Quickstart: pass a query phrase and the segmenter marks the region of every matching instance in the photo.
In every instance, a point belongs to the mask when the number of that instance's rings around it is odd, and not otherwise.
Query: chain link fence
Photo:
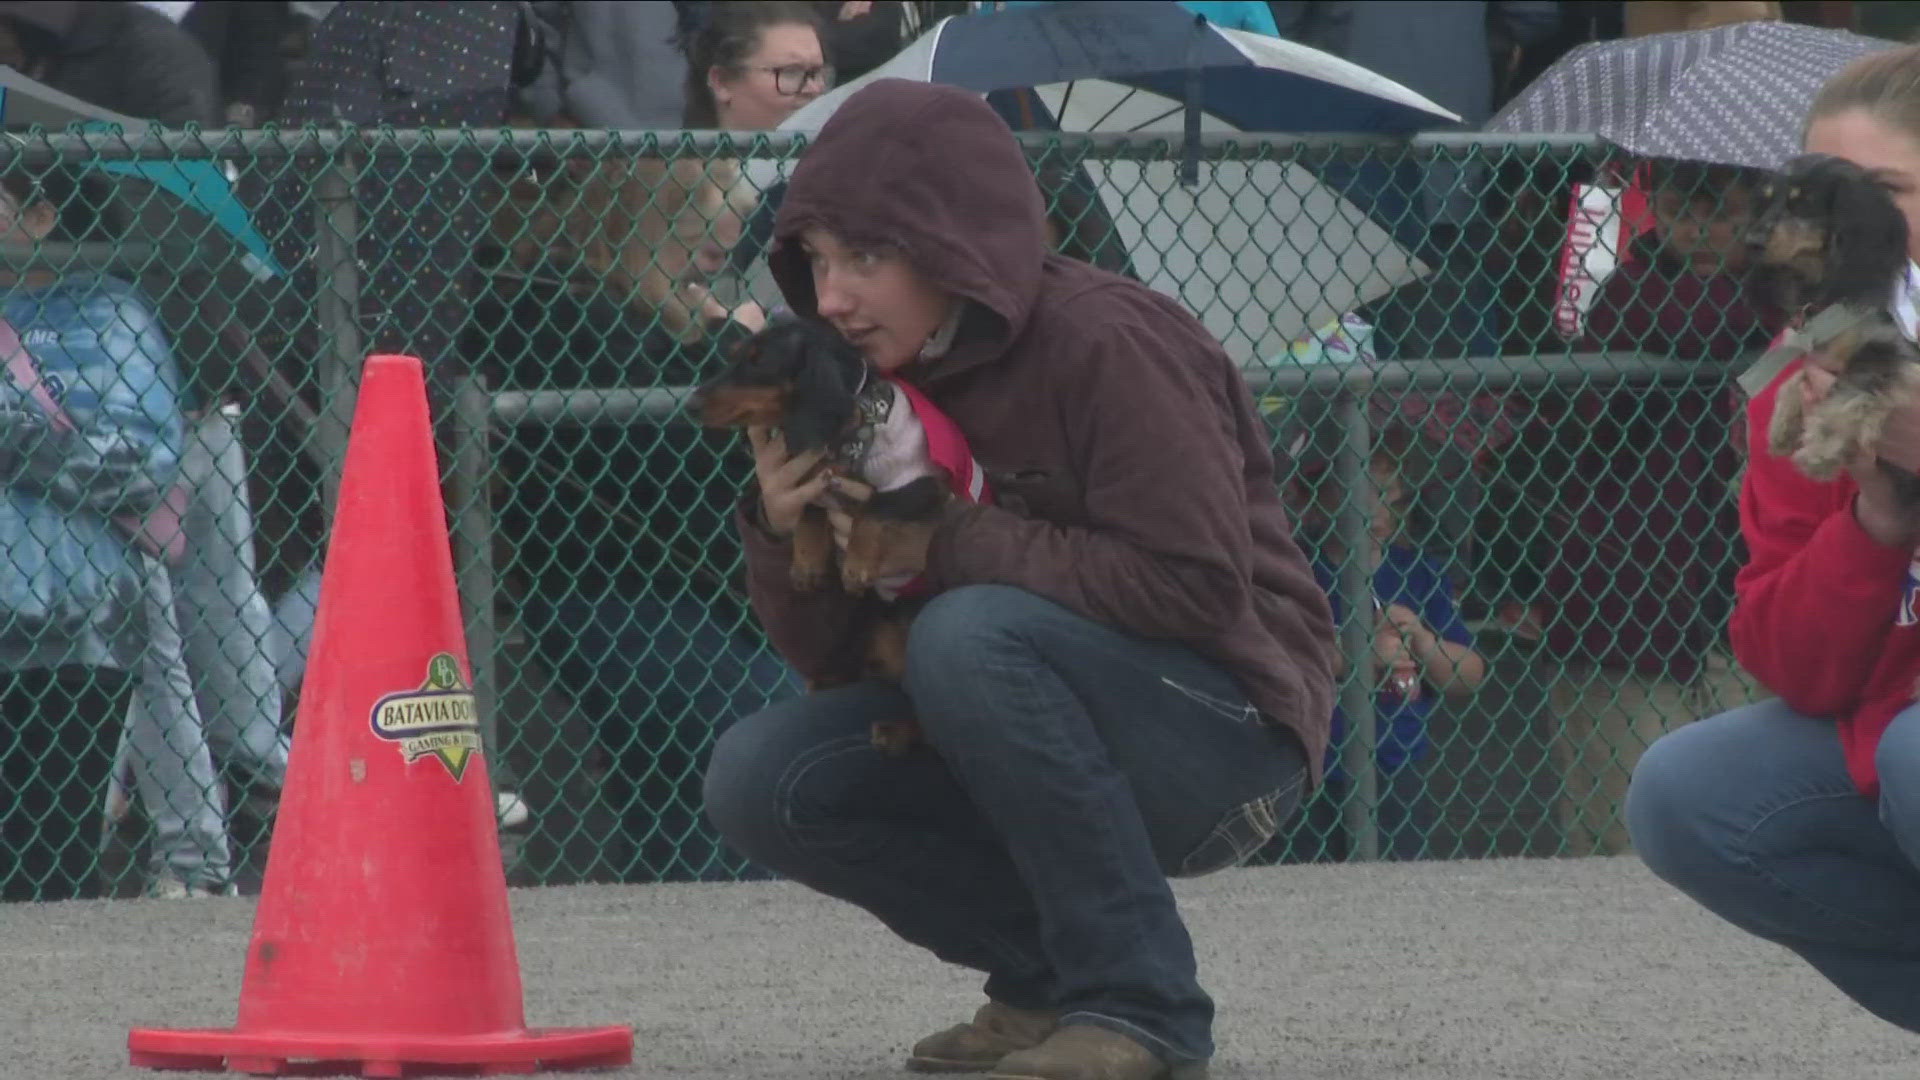
[[[744,449],[683,415],[683,396],[743,330],[727,313],[778,302],[760,257],[799,140],[681,135],[308,131],[221,135],[35,135],[6,147],[5,318],[33,360],[0,395],[4,630],[0,632],[0,884],[7,899],[249,889],[264,867],[359,360],[371,352],[404,351],[426,360],[448,496],[449,528],[513,882],[737,880],[758,873],[721,846],[699,808],[701,765],[720,727],[799,687],[760,635],[746,603],[728,511],[751,473]],[[1618,808],[1637,755],[1660,732],[1759,695],[1729,658],[1723,636],[1738,550],[1734,376],[1776,324],[1737,244],[1749,176],[1677,168],[1638,172],[1647,207],[1625,190],[1634,165],[1587,141],[1204,139],[1191,176],[1177,144],[1103,136],[1026,137],[1059,249],[1182,298],[1238,359],[1272,432],[1285,495],[1339,611],[1347,667],[1333,780],[1256,861],[1613,853],[1626,847]],[[107,519],[182,492],[185,558],[146,555]],[[51,423],[22,381],[37,378],[71,414],[73,431]],[[1379,632],[1406,610],[1446,647]]]

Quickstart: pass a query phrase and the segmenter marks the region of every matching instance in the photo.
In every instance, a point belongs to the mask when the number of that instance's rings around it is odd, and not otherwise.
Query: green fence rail
[[[359,362],[371,352],[407,352],[426,360],[483,735],[499,791],[510,880],[523,882],[732,880],[759,874],[720,845],[698,807],[702,760],[724,724],[798,688],[747,609],[728,512],[751,471],[741,445],[689,422],[681,404],[754,311],[779,302],[761,258],[771,211],[803,140],[692,133],[309,131],[32,135],[0,144],[2,314],[78,427],[59,433],[16,386],[0,391],[0,547],[0,888],[7,899],[254,889],[264,864]],[[1661,731],[1759,696],[1723,643],[1739,544],[1733,509],[1740,462],[1731,381],[1774,322],[1736,242],[1751,176],[1678,167],[1653,170],[1651,213],[1612,274],[1578,295],[1560,287],[1572,199],[1603,210],[1632,164],[1593,139],[1204,137],[1198,184],[1180,183],[1181,146],[1136,136],[1025,136],[1059,249],[1179,297],[1237,358],[1271,431],[1284,494],[1344,616],[1338,774],[1254,861],[1613,853],[1626,848],[1618,808],[1636,757]],[[106,516],[147,506],[176,481],[188,495],[186,560],[170,568],[127,547]],[[1394,606],[1413,608],[1465,665],[1410,674],[1380,620]]]

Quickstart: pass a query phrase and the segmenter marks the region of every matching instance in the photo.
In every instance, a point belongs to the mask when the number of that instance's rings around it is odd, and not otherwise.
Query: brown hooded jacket
[[[799,162],[777,217],[771,269],[794,312],[815,314],[814,286],[797,235],[816,226],[849,243],[891,246],[932,282],[968,302],[954,343],[944,355],[900,370],[964,432],[996,498],[994,505],[955,504],[928,551],[928,574],[936,590],[991,583],[1021,587],[1126,634],[1184,643],[1232,673],[1262,715],[1299,733],[1317,780],[1330,725],[1335,639],[1329,605],[1292,535],[1278,495],[1267,437],[1241,373],[1197,320],[1173,301],[1137,283],[1048,252],[1035,176],[1009,129],[978,96],[953,88],[891,79],[876,81],[844,101]],[[757,491],[744,501],[742,518],[752,602],[775,647],[808,679],[846,672],[864,606],[836,590],[800,596],[788,584],[789,547],[751,526]]]

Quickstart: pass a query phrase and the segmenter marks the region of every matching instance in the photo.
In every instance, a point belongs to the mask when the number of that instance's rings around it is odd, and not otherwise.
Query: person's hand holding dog
[[[900,528],[889,532],[887,542],[874,549],[872,564],[864,568],[876,580],[914,577],[924,572],[933,529],[914,529]],[[874,495],[872,487],[858,480],[836,476],[829,481],[826,495],[819,502],[826,508],[836,547],[844,559],[853,534],[854,520],[850,508],[862,505]]]
[[[1920,402],[1914,402],[1894,412],[1887,421],[1874,455],[1863,455],[1848,468],[1859,489],[1854,511],[1857,521],[1872,538],[1889,546],[1920,546],[1920,504],[1907,494],[1919,481],[1909,480],[1905,483],[1885,466],[1920,474]],[[1831,390],[1837,374],[1819,353],[1809,358],[1799,385],[1805,403],[1810,406],[1824,398]]]
[[[864,504],[872,495],[872,488],[862,482],[843,477],[830,478],[827,486],[828,494],[818,501],[827,511],[836,549],[844,556],[852,533],[853,519],[848,506]]]
[[[831,475],[823,470],[809,479],[809,475],[822,460],[825,450],[816,450],[793,456],[788,455],[782,435],[777,430],[750,426],[747,432],[754,456],[756,475],[761,491],[761,523],[769,534],[784,539],[792,535],[806,506],[818,500],[826,489]]]

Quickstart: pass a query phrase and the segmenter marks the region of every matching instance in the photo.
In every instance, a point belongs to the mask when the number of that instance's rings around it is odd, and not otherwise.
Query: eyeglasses
[[[830,65],[789,64],[774,66],[750,66],[748,70],[769,72],[774,76],[775,88],[780,94],[792,96],[801,93],[809,83],[817,82],[822,91],[832,84],[836,70]]]

